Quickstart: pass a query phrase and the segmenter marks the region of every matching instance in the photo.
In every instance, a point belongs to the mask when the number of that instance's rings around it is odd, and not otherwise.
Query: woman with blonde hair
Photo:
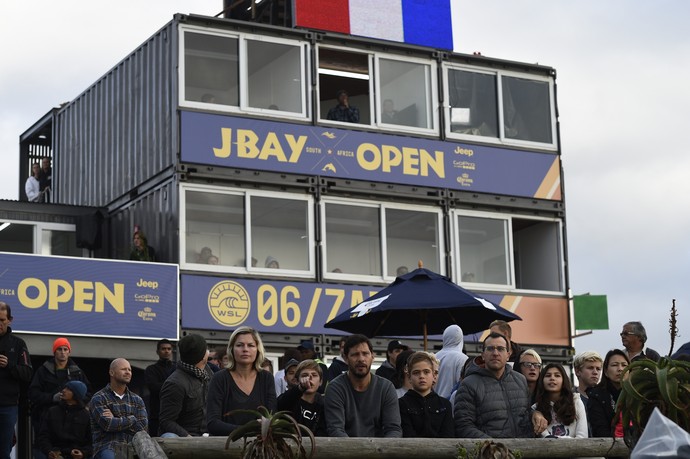
[[[259,333],[251,327],[242,326],[236,329],[230,337],[227,349],[228,363],[227,367],[214,374],[209,386],[207,402],[207,424],[208,432],[212,435],[227,435],[236,428],[255,418],[249,414],[229,414],[234,410],[255,410],[260,406],[264,406],[270,411],[276,411],[276,396],[273,375],[260,367],[265,359],[264,347]]]

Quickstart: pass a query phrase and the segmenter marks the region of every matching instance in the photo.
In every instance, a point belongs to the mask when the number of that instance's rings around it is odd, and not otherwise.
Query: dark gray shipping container
[[[54,162],[56,166],[53,177],[55,203],[111,207],[114,202],[126,197],[136,198],[141,188],[169,177],[174,170],[177,148],[177,84],[176,21],[171,21],[75,99],[60,109],[55,117]]]

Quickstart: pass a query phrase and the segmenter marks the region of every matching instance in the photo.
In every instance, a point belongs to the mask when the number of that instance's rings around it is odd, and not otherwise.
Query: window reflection
[[[510,284],[507,220],[462,216],[458,216],[458,232],[460,267],[460,278],[461,284],[474,282],[478,283],[506,285]]]
[[[309,270],[309,244],[308,205],[307,201],[256,196],[252,196],[250,200],[251,204],[251,254],[257,261],[258,267],[273,269]]]
[[[429,65],[386,59],[379,59],[380,77],[379,81],[380,89],[380,97],[382,117],[381,122],[391,124],[429,129],[433,128],[433,123],[431,107],[431,88],[430,69]]]
[[[244,266],[245,262],[244,199],[242,195],[236,195],[190,191],[186,191],[186,250],[185,259],[187,263],[208,264],[214,264],[230,266]]]
[[[450,123],[451,131],[456,133],[470,135],[492,137],[498,137],[498,110],[496,90],[496,75],[450,69],[448,73],[449,81]]]
[[[326,231],[327,271],[331,272],[381,276],[381,240],[379,218],[379,209],[375,207],[369,207],[326,203]]]
[[[213,35],[185,32],[184,37],[185,42],[184,46],[185,58],[184,66],[185,76],[185,99],[191,101],[198,101],[211,104],[217,104],[235,106],[239,106],[239,87],[238,38],[217,36]]]
[[[440,272],[438,217],[436,213],[387,208],[386,214],[387,276],[394,276],[402,275],[417,268],[419,259],[423,262],[424,267],[436,272]]]
[[[552,132],[550,102],[549,83],[544,81],[538,81],[522,78],[502,76],[504,130],[505,138],[546,143],[553,143]]]
[[[298,113],[302,112],[303,91],[301,53],[299,46],[261,41],[247,40],[247,67],[248,105],[251,107]]]
[[[0,251],[19,253],[34,253],[34,225],[27,225],[0,221],[0,245]]]
[[[73,231],[43,230],[42,233],[42,248],[41,253],[44,255],[55,255],[81,257],[83,253],[82,249],[78,248],[76,244],[76,233]]]

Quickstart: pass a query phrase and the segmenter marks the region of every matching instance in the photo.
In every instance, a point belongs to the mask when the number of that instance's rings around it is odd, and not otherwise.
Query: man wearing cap
[[[325,374],[328,370],[328,368],[324,362],[320,359],[318,354],[315,349],[313,341],[309,340],[302,340],[297,348],[301,353],[301,361],[309,359],[314,361],[319,364],[322,370],[322,374]],[[322,378],[321,384],[318,391],[323,394],[326,386],[327,381]]]
[[[157,342],[157,347],[156,352],[159,358],[157,362],[148,366],[145,370],[145,382],[149,392],[149,402],[147,409],[149,416],[149,433],[153,436],[158,435],[160,404],[160,393],[163,383],[175,369],[172,359],[173,347],[172,343],[166,339],[162,339]]]
[[[376,375],[387,379],[392,382],[396,374],[396,361],[397,357],[401,352],[409,349],[409,347],[405,345],[399,340],[394,340],[389,342],[387,350],[387,359],[376,371]]]
[[[336,121],[354,123],[358,123],[360,119],[360,114],[358,108],[350,105],[349,102],[349,95],[347,91],[342,89],[337,92],[336,96],[338,103],[337,105],[329,110],[327,114],[327,119]]]
[[[200,436],[206,432],[206,404],[209,382],[212,376],[213,372],[207,363],[209,353],[205,339],[197,334],[188,334],[181,339],[178,344],[179,357],[176,370],[164,381],[160,394],[160,423],[159,432],[162,437],[177,437]]]
[[[0,441],[0,458],[9,458],[11,453],[14,430],[18,417],[18,409],[20,389],[25,388],[31,379],[32,371],[30,356],[25,342],[13,334],[10,325],[13,319],[10,305],[0,300]]]
[[[130,383],[132,376],[132,370],[128,361],[123,358],[117,358],[111,362],[109,372],[110,382],[93,396],[89,404],[89,409],[91,424],[94,459],[115,459],[115,449],[117,444],[130,443],[135,434],[140,431],[146,431],[148,425],[147,414],[143,400],[137,395],[130,391],[126,385]]]
[[[50,459],[66,458],[79,459],[90,456],[92,452],[92,438],[89,422],[89,414],[85,407],[84,401],[87,391],[86,385],[80,381],[69,381],[61,391],[59,404],[50,408],[43,418],[38,437],[39,450]]]
[[[52,348],[54,357],[47,360],[36,370],[29,389],[29,397],[32,406],[31,419],[36,438],[44,415],[52,407],[57,405],[61,399],[61,392],[68,381],[81,381],[86,385],[87,391],[84,402],[88,402],[91,391],[91,385],[86,375],[74,361],[71,357],[71,344],[67,338],[61,337],[55,339]]]

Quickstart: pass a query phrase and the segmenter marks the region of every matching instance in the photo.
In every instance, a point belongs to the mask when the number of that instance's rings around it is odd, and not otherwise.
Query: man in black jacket
[[[177,364],[177,369],[164,381],[160,394],[160,417],[159,432],[162,437],[176,437],[199,436],[206,432],[206,403],[208,392],[208,385],[213,373],[207,362],[209,353],[205,339],[201,335],[189,334],[181,339],[178,344],[180,358]]]
[[[20,386],[28,384],[31,380],[32,370],[29,353],[25,343],[21,338],[13,335],[10,326],[12,320],[11,307],[4,302],[0,301],[0,386],[3,390],[0,390],[0,458],[10,458],[14,428],[17,421]]]
[[[156,352],[159,358],[157,362],[147,367],[145,371],[145,382],[149,391],[149,396],[147,409],[149,424],[149,432],[151,436],[155,436],[159,434],[160,391],[164,382],[175,369],[172,359],[173,345],[168,339],[162,339],[157,342],[157,347]]]

